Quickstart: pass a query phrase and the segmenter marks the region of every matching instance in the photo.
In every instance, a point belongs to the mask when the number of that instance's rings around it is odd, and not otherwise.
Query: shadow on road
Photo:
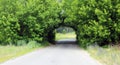
[[[76,44],[76,39],[62,39],[55,42],[57,44]]]
[[[75,48],[80,48],[76,42],[76,39],[62,39],[57,41],[56,41],[54,46],[60,48],[65,48],[63,49],[68,48],[74,49],[73,48],[77,49]]]

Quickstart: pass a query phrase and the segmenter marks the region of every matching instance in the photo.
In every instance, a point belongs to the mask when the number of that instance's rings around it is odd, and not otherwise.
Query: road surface
[[[103,65],[101,64],[97,61],[89,56],[89,54],[84,50],[78,47],[76,43],[75,45],[75,40],[69,39],[71,40],[65,39],[67,40],[60,40],[55,43],[57,43],[56,45],[52,45],[48,47],[37,50],[23,56],[19,57],[15,59],[12,59],[2,64],[0,64],[1,65]]]

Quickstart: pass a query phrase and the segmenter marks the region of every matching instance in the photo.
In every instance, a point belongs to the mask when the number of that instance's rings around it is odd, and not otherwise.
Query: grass
[[[14,58],[22,55],[32,51],[36,49],[37,48],[31,48],[27,46],[0,46],[0,63],[3,62],[4,62],[12,58]]]
[[[32,41],[30,42],[26,45],[18,46],[11,45],[3,46],[0,45],[0,63],[4,62],[10,59],[20,56],[32,51],[42,47],[44,47],[44,45],[37,44],[36,42]]]
[[[90,46],[90,48],[89,46],[87,50],[91,55],[91,56],[95,58],[102,63],[106,65],[120,65],[120,46],[108,46],[108,48],[104,48],[97,46]]]
[[[56,40],[64,39],[75,38],[76,38],[76,36],[75,32],[70,32],[72,33],[56,33]]]

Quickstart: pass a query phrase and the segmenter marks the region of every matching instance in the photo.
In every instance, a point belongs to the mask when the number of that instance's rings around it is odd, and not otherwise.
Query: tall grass
[[[98,46],[90,46],[90,48],[89,46],[87,50],[91,55],[92,56],[101,62],[107,65],[120,65],[120,47],[118,46],[108,46],[107,48],[103,48]]]

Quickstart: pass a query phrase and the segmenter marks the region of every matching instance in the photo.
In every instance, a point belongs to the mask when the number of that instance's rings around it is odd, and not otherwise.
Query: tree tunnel
[[[55,29],[59,28],[60,27],[65,27],[72,28],[74,31],[76,35],[76,43],[78,40],[78,34],[76,26],[72,26],[64,24],[60,24],[57,26],[53,26],[55,27],[49,30],[48,31],[46,37],[45,35],[45,40],[51,43],[51,44],[55,44]]]
[[[42,43],[48,41],[51,43],[54,43],[55,39],[55,34],[54,30],[59,27],[62,26],[70,27],[74,29],[76,33],[76,38],[79,43],[80,46],[85,47],[92,44],[96,44],[103,45],[107,43],[113,43],[113,44],[120,41],[120,4],[119,6],[120,0],[113,0],[115,1],[109,0],[59,0],[61,1],[55,0],[15,0],[11,1],[5,0],[0,0],[0,24],[0,40],[1,44],[17,44],[17,41],[22,40],[28,42],[32,40]],[[15,3],[12,5],[10,4]],[[8,7],[9,5],[10,7],[10,8]]]

